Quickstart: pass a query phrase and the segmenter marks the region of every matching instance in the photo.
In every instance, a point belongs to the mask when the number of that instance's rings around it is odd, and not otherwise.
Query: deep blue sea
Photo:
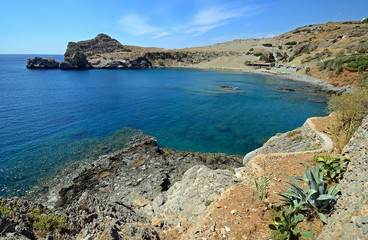
[[[89,70],[85,71],[49,70],[28,70],[25,66],[27,57],[35,57],[30,55],[0,55],[0,196],[23,195],[35,185],[41,183],[56,173],[68,163],[87,158],[95,158],[99,155],[123,148],[125,140],[140,130],[156,138],[160,146],[181,150],[208,152],[221,152],[229,154],[245,154],[260,146],[270,137],[279,132],[284,132],[301,126],[308,117],[325,115],[325,96],[313,93],[307,85],[270,76],[266,76],[198,70],[161,69],[143,70]],[[281,92],[277,90],[281,87],[294,88],[296,92]],[[239,91],[221,88],[221,84],[239,87]],[[52,56],[61,61],[63,56]]]

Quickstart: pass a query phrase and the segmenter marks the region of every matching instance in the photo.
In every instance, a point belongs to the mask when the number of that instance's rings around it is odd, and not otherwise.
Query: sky
[[[273,37],[305,25],[337,21],[360,20],[368,15],[368,0],[313,0],[308,1],[272,0],[159,0],[138,0],[134,1],[118,0],[6,0],[0,0],[0,54],[63,54],[69,41],[75,42],[94,38],[98,33],[104,33],[116,39],[123,44],[150,47],[159,47],[171,49],[188,47],[205,46],[236,39],[263,38]]]

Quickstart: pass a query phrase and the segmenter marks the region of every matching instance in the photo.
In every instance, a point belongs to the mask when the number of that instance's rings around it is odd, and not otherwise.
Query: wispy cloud
[[[161,30],[160,29],[149,24],[148,21],[149,20],[147,17],[134,13],[123,16],[118,22],[118,23],[121,29],[125,31],[134,35],[142,35],[156,33]]]
[[[223,24],[213,24],[211,25],[197,26],[190,28],[186,30],[185,29],[185,33],[192,34],[196,36],[202,35],[203,34],[213,29],[225,25]]]
[[[200,12],[194,17],[193,24],[197,25],[201,25],[214,24],[220,22],[224,20],[238,17],[242,15],[245,10],[246,9],[224,9],[220,7],[213,7],[215,8],[208,9]]]
[[[169,35],[171,35],[171,33],[167,32],[164,32],[160,33],[152,37],[154,39],[162,38],[163,37]]]

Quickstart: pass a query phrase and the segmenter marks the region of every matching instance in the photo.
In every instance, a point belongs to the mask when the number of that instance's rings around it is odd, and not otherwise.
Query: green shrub
[[[248,66],[252,65],[252,62],[248,60],[247,59],[244,63],[244,65]]]
[[[206,207],[209,207],[212,203],[213,202],[208,200],[204,203]]]
[[[254,50],[255,49],[251,48],[250,47],[249,52],[254,51]]]
[[[164,66],[164,63],[162,59],[158,59],[157,61],[160,66]]]
[[[274,46],[270,43],[266,43],[261,45],[263,45],[263,46],[267,47],[271,47]]]
[[[234,174],[236,174],[236,172],[234,168],[233,167],[229,167],[229,168],[226,169],[230,171]]]
[[[315,156],[313,159],[318,165],[323,174],[323,178],[328,184],[337,183],[342,174],[346,169],[344,163],[348,161],[347,159],[341,159],[337,156],[335,155],[331,155],[333,156]]]
[[[40,209],[38,208],[31,209],[28,214],[29,214],[33,221],[33,227],[38,230],[47,231],[54,231],[57,229],[62,229],[60,230],[66,229],[66,225],[65,220],[63,216],[59,216],[53,213],[47,213],[47,211],[46,207]]]
[[[341,72],[342,68],[355,72],[359,71],[360,72],[368,70],[368,55],[360,55],[358,56],[346,56],[328,60],[323,62],[318,63],[319,69],[319,71],[328,70],[335,70],[339,72]]]
[[[282,50],[282,46],[280,44],[278,47],[279,50]]]
[[[298,43],[295,41],[292,41],[285,43],[285,45],[295,45]]]
[[[327,217],[323,214],[332,212],[335,204],[340,195],[340,191],[337,190],[335,185],[328,188],[328,184],[324,181],[323,177],[323,173],[316,164],[313,170],[308,170],[305,166],[305,174],[303,178],[299,177],[293,177],[287,176],[291,182],[287,182],[291,187],[286,190],[282,190],[279,194],[284,202],[288,205],[295,206],[296,202],[308,217],[314,217],[318,216],[324,223],[327,223]],[[307,184],[308,188],[306,189],[298,184],[297,180],[303,181]]]
[[[14,209],[18,207],[17,205],[7,205],[5,200],[1,200],[0,207],[0,213],[3,215],[7,216],[11,216],[12,213]]]
[[[306,238],[310,238],[315,239],[312,234],[312,229],[310,224],[310,231],[302,231],[297,228],[298,223],[304,220],[303,214],[301,214],[301,209],[296,202],[294,207],[290,206],[288,210],[283,207],[277,207],[276,210],[281,213],[282,217],[275,217],[273,220],[273,224],[270,224],[269,227],[273,231],[274,239],[277,240],[293,240],[298,239],[301,237]]]
[[[368,23],[368,18],[364,18],[361,22],[362,23]]]

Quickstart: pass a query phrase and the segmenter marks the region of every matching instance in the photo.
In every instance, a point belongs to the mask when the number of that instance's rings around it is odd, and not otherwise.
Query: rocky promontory
[[[27,59],[26,67],[28,68],[39,69],[55,69],[59,68],[60,63],[58,62],[53,58],[46,58],[36,57],[33,59]]]

